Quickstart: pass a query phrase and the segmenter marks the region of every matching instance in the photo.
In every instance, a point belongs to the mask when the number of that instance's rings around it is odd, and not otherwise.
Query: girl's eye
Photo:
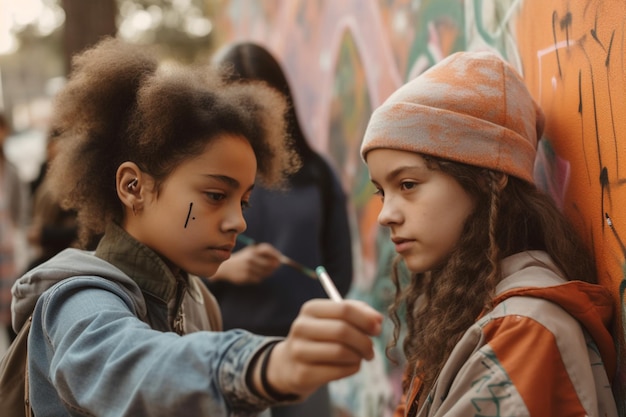
[[[417,185],[417,183],[413,182],[405,181],[400,184],[400,188],[403,190],[409,190],[414,189]]]
[[[379,198],[384,199],[384,191],[381,189],[380,188],[376,188],[375,192],[373,194],[376,196],[381,197]]]
[[[217,192],[207,192],[205,193],[210,200],[217,202],[222,200],[227,197],[226,196],[225,194]]]
[[[249,208],[250,208],[251,205],[249,201],[242,201],[241,204],[242,209],[245,210]]]

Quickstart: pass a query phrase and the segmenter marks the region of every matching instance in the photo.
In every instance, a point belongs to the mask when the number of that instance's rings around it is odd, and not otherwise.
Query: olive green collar
[[[132,237],[121,227],[114,223],[110,223],[96,249],[95,255],[115,266],[137,283],[141,290],[167,302],[175,296],[177,285],[176,277],[172,271],[158,254]]]

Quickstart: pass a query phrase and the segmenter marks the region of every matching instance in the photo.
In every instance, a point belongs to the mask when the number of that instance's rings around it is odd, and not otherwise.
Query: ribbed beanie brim
[[[361,156],[365,161],[368,151],[379,148],[388,148],[415,152],[502,172],[533,183],[533,168],[538,140],[543,132],[544,114],[530,94],[522,79],[512,66],[493,53],[484,52],[459,52],[451,55],[397,90],[372,114],[366,130],[361,148]]]

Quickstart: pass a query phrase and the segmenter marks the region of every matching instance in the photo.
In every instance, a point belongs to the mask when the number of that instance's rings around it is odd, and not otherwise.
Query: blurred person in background
[[[34,254],[27,268],[29,270],[42,263],[66,248],[74,246],[78,236],[78,225],[75,211],[61,208],[59,197],[54,191],[46,179],[46,174],[49,166],[55,156],[57,144],[55,140],[58,132],[52,131],[48,135],[46,147],[46,158],[42,164],[37,178],[30,183],[33,206],[32,220],[27,233],[27,239],[29,244],[33,249]],[[95,244],[89,244],[88,249],[95,249]]]
[[[15,338],[15,334],[11,327],[11,287],[17,277],[19,267],[17,259],[17,248],[18,234],[26,226],[29,215],[29,202],[27,185],[23,182],[19,176],[17,168],[12,162],[7,159],[4,150],[4,145],[10,133],[9,123],[5,115],[0,112],[0,324],[9,337],[10,342]]]
[[[293,96],[283,69],[273,55],[262,46],[252,43],[238,43],[226,47],[215,56],[214,62],[228,71],[232,80],[244,83],[259,80],[282,93],[286,98],[289,106],[286,115],[289,135],[293,137],[295,149],[302,161],[302,168],[288,179],[287,190],[272,190],[256,185],[249,208],[243,213],[248,226],[244,233],[256,243],[239,246],[237,252],[220,266],[214,276],[207,280],[210,289],[220,303],[225,329],[241,328],[268,336],[286,336],[302,305],[312,298],[326,298],[321,283],[290,266],[281,264],[281,253],[311,269],[323,264],[344,297],[351,285],[353,270],[350,233],[345,194],[337,176],[327,161],[310,147],[298,120]],[[272,408],[272,417],[315,417],[332,415],[328,387],[324,386],[303,403]]]

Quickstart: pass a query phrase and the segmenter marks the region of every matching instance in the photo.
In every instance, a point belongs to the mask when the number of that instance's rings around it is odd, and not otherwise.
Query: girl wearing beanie
[[[533,183],[533,166],[537,144],[543,130],[544,116],[515,70],[491,52],[462,52],[453,54],[395,92],[373,113],[360,151],[383,203],[378,220],[382,226],[388,227],[399,258],[412,273],[411,282],[401,282],[396,273],[391,277],[397,289],[392,311],[398,338],[401,313],[406,310],[407,335],[403,345],[407,360],[404,396],[395,416],[617,416],[610,385],[616,367],[616,353],[609,329],[612,313],[612,297],[608,291],[597,284],[592,256],[561,212]]]

